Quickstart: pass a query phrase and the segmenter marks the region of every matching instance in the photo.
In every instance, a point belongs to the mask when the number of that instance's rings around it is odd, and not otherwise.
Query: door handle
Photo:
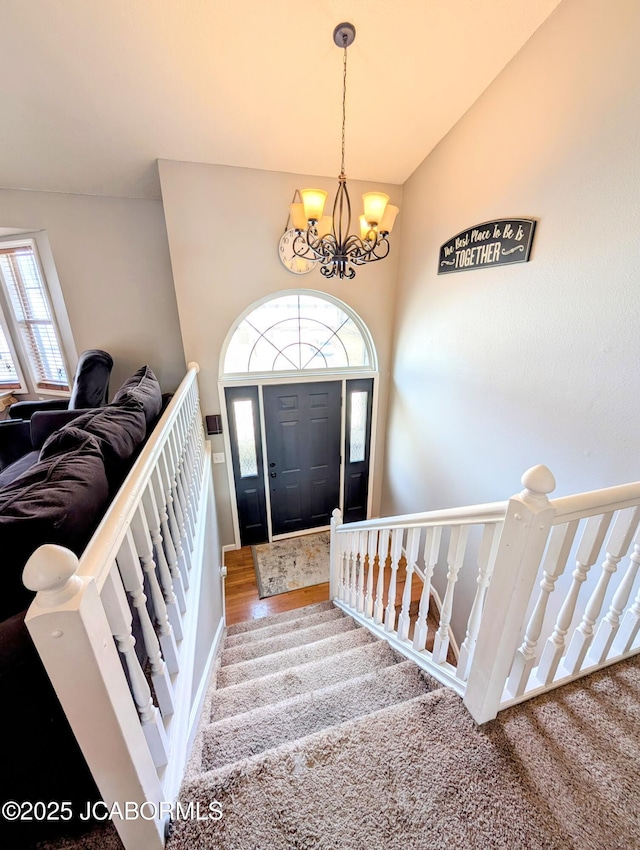
[[[271,462],[270,464],[269,462],[269,466],[272,468],[276,466],[276,463],[275,462]]]
[[[271,478],[275,478],[277,477],[277,473],[273,472],[271,472],[270,475]]]

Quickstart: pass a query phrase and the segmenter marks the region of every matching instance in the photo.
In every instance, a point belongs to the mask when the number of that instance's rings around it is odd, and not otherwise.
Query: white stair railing
[[[24,571],[25,585],[38,592],[25,621],[108,809],[145,806],[144,816],[113,819],[126,850],[162,850],[170,806],[176,798],[196,724],[207,675],[223,630],[221,579],[211,582],[218,555],[211,541],[217,539],[209,448],[205,443],[198,397],[197,364],[192,365],[79,561],[72,552],[57,546],[41,546],[28,561]],[[206,584],[211,595],[203,623],[199,620],[202,587]],[[132,611],[136,610],[143,651],[135,646]],[[195,658],[205,656],[209,663],[197,671]],[[217,623],[208,611],[220,611]]]
[[[342,525],[340,510],[334,511],[332,520],[331,571],[330,593],[338,605],[462,695],[464,691],[480,623],[482,603],[495,557],[496,543],[504,520],[507,502],[380,519]],[[483,581],[478,588],[467,630],[463,653],[456,659],[451,624],[456,602],[456,588],[460,571],[473,572],[477,569],[474,552],[468,544],[474,532],[480,532]],[[445,588],[443,600],[437,613],[438,627],[431,648],[427,649],[428,637],[427,620],[430,605],[436,607],[432,585],[434,573],[441,561],[443,566],[441,578]],[[361,606],[359,588],[366,588]]]
[[[522,478],[524,489],[507,502],[380,519],[342,525],[339,511],[333,511],[331,554],[331,595],[337,605],[459,694],[478,723],[493,719],[498,711],[640,651],[640,482],[556,499],[548,500],[556,481],[545,466],[529,469]],[[458,653],[452,652],[459,586],[464,583],[468,598],[472,581],[476,587]],[[428,633],[427,614],[438,606],[435,634]],[[434,581],[444,591],[441,605],[435,606]],[[571,576],[564,577],[566,565],[573,556],[576,566]],[[367,588],[361,607],[359,588]]]

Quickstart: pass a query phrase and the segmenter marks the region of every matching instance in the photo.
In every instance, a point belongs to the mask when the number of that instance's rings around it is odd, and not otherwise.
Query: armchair
[[[113,365],[113,359],[106,351],[98,350],[87,350],[80,355],[69,400],[59,399],[18,402],[11,405],[8,412],[10,420],[29,420],[36,411],[70,410],[101,407],[107,404],[110,373]]]

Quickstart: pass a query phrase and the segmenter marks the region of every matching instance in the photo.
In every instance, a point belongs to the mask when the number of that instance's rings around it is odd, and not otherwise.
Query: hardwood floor
[[[259,598],[251,547],[246,546],[238,550],[225,552],[224,561],[227,567],[226,588],[226,620],[229,625],[303,607],[312,603],[329,601],[329,582],[262,599]]]
[[[229,625],[303,607],[310,604],[329,600],[329,582],[262,599],[259,596],[251,547],[247,546],[240,549],[226,552],[224,556],[224,562],[227,567],[226,588],[226,620]],[[409,636],[412,637],[422,588],[421,582],[414,578],[411,590],[411,626]],[[428,630],[427,649],[431,650],[439,618],[433,597],[430,603],[427,622]],[[406,580],[406,572],[402,561],[397,575],[396,610],[400,614],[402,597]],[[447,660],[455,666],[456,660],[450,647]],[[377,560],[374,572],[374,589],[377,582]],[[385,586],[384,599],[386,604],[388,586]]]

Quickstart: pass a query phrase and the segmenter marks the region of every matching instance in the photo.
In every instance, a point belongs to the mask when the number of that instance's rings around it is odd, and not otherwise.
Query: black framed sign
[[[532,219],[501,219],[477,225],[454,236],[441,246],[438,267],[438,274],[452,273],[479,268],[525,262],[529,259],[536,221]]]

